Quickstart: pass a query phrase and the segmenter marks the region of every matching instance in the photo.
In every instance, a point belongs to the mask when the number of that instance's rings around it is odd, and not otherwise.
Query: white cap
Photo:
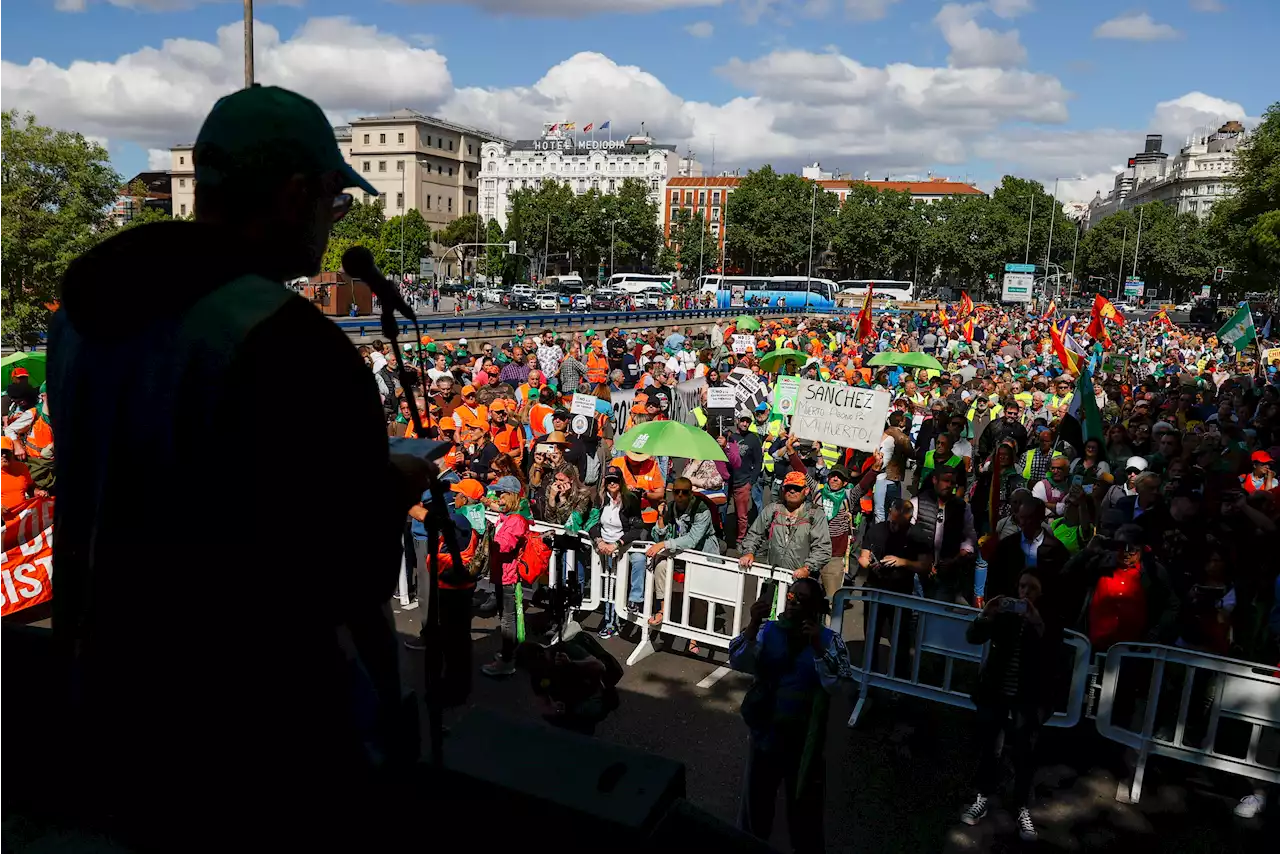
[[[1144,471],[1148,469],[1148,464],[1145,458],[1138,456],[1133,456],[1128,459],[1126,463],[1126,470],[1131,469],[1136,469],[1140,471]]]
[[[461,346],[465,346],[467,343],[467,339],[464,337],[460,337],[462,338],[459,338],[457,343]]]

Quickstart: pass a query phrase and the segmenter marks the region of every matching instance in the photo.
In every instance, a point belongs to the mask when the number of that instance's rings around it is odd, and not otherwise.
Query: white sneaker
[[[513,661],[504,661],[500,658],[496,658],[493,662],[482,666],[481,670],[484,675],[492,677],[499,677],[513,675],[516,671],[516,667]]]
[[[1234,815],[1239,818],[1250,819],[1255,817],[1262,813],[1266,807],[1266,796],[1265,792],[1257,792],[1241,799],[1233,810]]]
[[[1038,834],[1030,815],[1028,807],[1022,807],[1019,811],[1017,817],[1020,838],[1024,841],[1034,841],[1038,838]]]
[[[974,802],[966,810],[962,812],[960,819],[966,825],[973,826],[986,816],[988,800],[984,795],[978,794]]]

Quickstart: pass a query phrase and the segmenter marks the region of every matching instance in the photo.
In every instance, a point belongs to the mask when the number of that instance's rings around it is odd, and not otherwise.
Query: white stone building
[[[576,195],[594,189],[606,194],[615,193],[625,179],[634,178],[646,183],[650,202],[659,203],[667,180],[681,174],[682,163],[674,145],[655,144],[648,136],[633,136],[612,140],[562,133],[548,125],[541,138],[510,143],[495,140],[482,145],[479,190],[479,211],[485,220],[496,220],[505,230],[511,208],[511,194],[517,190],[537,188],[544,181],[553,180],[568,184]]]
[[[1085,229],[1111,214],[1153,201],[1161,201],[1173,206],[1178,213],[1192,213],[1202,218],[1207,217],[1216,202],[1231,192],[1229,178],[1234,165],[1236,148],[1248,135],[1241,122],[1229,121],[1215,131],[1194,133],[1172,159],[1161,150],[1161,136],[1148,135],[1146,149],[1130,159],[1127,167],[1115,176],[1113,188],[1105,197],[1099,192],[1089,204],[1084,219]]]

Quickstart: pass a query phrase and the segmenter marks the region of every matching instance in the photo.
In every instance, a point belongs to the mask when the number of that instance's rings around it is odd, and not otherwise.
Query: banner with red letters
[[[4,523],[2,536],[3,558],[0,562],[0,616],[7,616],[20,610],[50,601],[52,597],[52,544],[54,499],[50,498],[38,498],[30,500],[15,518]]]

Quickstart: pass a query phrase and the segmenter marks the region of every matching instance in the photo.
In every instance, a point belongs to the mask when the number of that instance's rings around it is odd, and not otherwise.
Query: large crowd
[[[517,329],[509,341],[418,341],[409,351],[426,436],[449,443],[440,467],[451,485],[465,573],[440,556],[441,587],[464,587],[482,613],[502,613],[504,646],[484,674],[506,676],[518,668],[524,606],[547,559],[530,558],[530,523],[548,521],[591,540],[606,566],[626,555],[622,577],[631,611],[641,611],[646,573],[659,557],[693,549],[780,567],[817,583],[794,585],[777,623],[810,636],[819,668],[796,663],[761,608],[732,649],[735,664],[759,671],[759,655],[773,648],[785,670],[811,675],[791,687],[808,697],[849,666],[843,643],[822,626],[833,593],[850,583],[982,608],[969,636],[993,644],[977,698],[986,746],[1012,721],[1016,776],[1012,805],[1024,837],[1036,835],[1028,803],[1034,737],[1062,686],[1057,647],[1063,629],[1077,629],[1099,653],[1120,641],[1152,641],[1274,665],[1280,658],[1275,547],[1280,506],[1273,460],[1280,454],[1280,397],[1275,365],[1223,345],[1211,331],[1179,329],[1165,317],[1127,323],[1108,305],[1103,318],[1084,320],[991,306],[884,314],[878,318],[745,318],[701,327],[570,333]],[[771,385],[780,374],[887,390],[893,402],[878,449],[863,452],[798,440],[772,405]],[[675,459],[617,450],[615,439],[638,425],[670,418],[679,383],[702,379],[701,404],[684,417],[716,438],[725,460]],[[772,707],[753,741],[753,796],[745,798],[744,827],[767,828],[776,785],[801,767],[771,761],[779,732],[791,732],[790,756],[806,755],[807,699],[790,724]],[[389,346],[376,341],[361,351],[377,378],[392,436],[415,436]],[[761,379],[764,400],[729,417],[708,414],[705,389],[725,384],[742,368]],[[591,731],[610,687],[603,682],[580,703],[550,705],[552,719]],[[970,824],[984,817],[997,773],[987,747],[975,773],[976,798],[962,817]],[[872,367],[874,355],[933,355],[940,368]],[[596,400],[587,429],[571,429],[574,393]],[[1237,814],[1253,816],[1265,806],[1265,791],[1244,791]],[[465,686],[471,666],[457,644],[448,677]],[[597,632],[601,639],[617,633],[620,622],[609,603]],[[417,567],[424,572],[426,530],[415,520]],[[634,389],[631,407],[620,414],[609,401]],[[610,660],[593,638],[583,661]],[[484,508],[499,512],[496,528],[486,538]],[[651,626],[660,626],[665,591],[659,588]],[[884,609],[874,634],[889,632],[892,609]],[[898,640],[905,650],[911,642],[904,619]],[[578,555],[580,581],[590,563]]]

